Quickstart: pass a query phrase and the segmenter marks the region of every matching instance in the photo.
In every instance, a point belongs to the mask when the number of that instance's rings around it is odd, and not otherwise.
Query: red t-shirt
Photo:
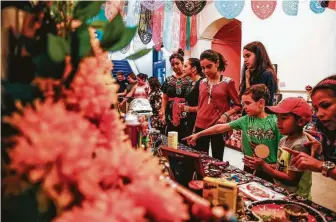
[[[195,126],[198,128],[205,129],[210,127],[214,125],[223,113],[224,113],[230,109],[230,101],[234,102],[233,103],[233,109],[240,111],[242,107],[241,108],[241,103],[237,92],[235,88],[235,83],[232,79],[228,77],[224,77],[221,82],[212,86],[210,103],[209,100],[209,93],[210,85],[208,85],[207,79],[203,79],[200,84],[199,93],[198,111]]]

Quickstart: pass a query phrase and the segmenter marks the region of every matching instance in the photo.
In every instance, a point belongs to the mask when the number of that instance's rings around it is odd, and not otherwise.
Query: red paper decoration
[[[180,49],[181,47],[184,51],[186,48],[186,24],[187,20],[186,16],[182,13],[180,13]]]
[[[196,16],[192,16],[191,21],[191,30],[190,43],[190,47],[194,47],[192,46],[196,45],[197,41],[197,20]]]
[[[158,10],[156,10],[153,12],[152,23],[152,38],[154,45],[154,49],[158,51],[162,50],[161,49],[162,43],[162,31],[163,23],[164,11],[164,7],[163,7]]]
[[[265,19],[271,16],[273,13],[275,9],[277,3],[276,0],[252,0],[251,4],[253,12],[254,12],[257,17],[261,19]]]

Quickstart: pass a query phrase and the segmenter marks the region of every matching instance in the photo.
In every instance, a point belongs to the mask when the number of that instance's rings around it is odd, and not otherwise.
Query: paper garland
[[[184,15],[191,16],[196,15],[200,12],[202,11],[206,4],[206,1],[204,0],[193,1],[189,0],[176,0],[175,3],[177,7]]]
[[[284,0],[282,4],[284,13],[290,16],[296,16],[298,13],[299,0]]]
[[[154,45],[154,49],[158,51],[162,50],[161,49],[162,43],[162,31],[164,12],[164,7],[161,8],[153,12],[152,25],[152,38]]]
[[[171,1],[167,1],[165,7],[164,11],[164,15],[163,34],[163,43],[164,47],[167,51],[171,53],[172,51],[172,42],[173,24],[173,18],[172,20],[173,12],[173,2]]]
[[[236,17],[241,13],[243,9],[245,4],[245,0],[225,0],[227,1],[219,0],[215,0],[215,6],[218,12],[224,17],[228,19],[232,19]]]
[[[138,29],[138,33],[141,40],[144,44],[148,44],[151,41],[152,37],[152,11],[148,10],[146,7],[142,6],[141,5],[141,10],[140,15]]]
[[[133,39],[133,51],[136,52],[141,50],[145,48],[146,48],[146,47],[141,40],[138,34],[139,33],[136,33]]]
[[[154,0],[145,0],[147,1],[141,0],[140,3],[140,4],[146,8],[151,11],[154,11],[159,9],[164,6],[165,2],[166,1]]]
[[[175,10],[173,10],[173,17],[171,18],[173,21],[173,30],[170,34],[172,37],[172,51],[174,52],[178,50],[180,45],[180,16],[181,12],[177,9]]]
[[[183,49],[184,51],[186,48],[186,30],[187,26],[186,21],[187,23],[187,17],[182,13],[180,13],[180,43],[179,47]]]
[[[128,45],[119,51],[123,54],[126,54],[130,48],[130,44]]]
[[[106,18],[110,21],[120,12],[121,15],[123,16],[124,13],[122,9],[123,9],[124,2],[120,0],[107,0],[105,4],[105,14]]]
[[[253,11],[258,18],[263,19],[269,18],[273,13],[276,7],[277,2],[275,1],[277,0],[252,0],[251,4],[252,8]]]
[[[323,13],[325,10],[326,9],[322,7],[320,1],[316,0],[310,0],[310,8],[314,13],[319,14]]]
[[[127,11],[126,22],[126,26],[129,27],[134,27],[138,25],[140,12],[140,2],[137,0],[128,0]]]
[[[191,21],[191,29],[190,42],[190,46],[192,47],[196,45],[198,39],[197,38],[197,18],[196,16],[192,16]]]

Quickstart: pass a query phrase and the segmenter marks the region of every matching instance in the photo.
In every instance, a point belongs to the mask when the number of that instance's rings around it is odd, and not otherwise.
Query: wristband
[[[221,115],[224,116],[228,119],[226,120],[229,120],[229,118],[228,114],[224,113],[224,114]]]

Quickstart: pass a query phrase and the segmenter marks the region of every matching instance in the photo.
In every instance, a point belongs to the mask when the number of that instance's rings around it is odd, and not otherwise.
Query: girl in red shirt
[[[203,72],[207,78],[203,79],[200,84],[199,93],[199,99],[197,116],[195,126],[195,132],[198,132],[208,128],[218,123],[226,123],[231,115],[235,114],[241,111],[241,103],[235,87],[235,83],[231,78],[221,75],[221,72],[225,71],[226,61],[222,55],[213,50],[205,50],[200,57],[201,67]],[[223,156],[225,144],[223,134],[212,135],[203,137],[198,140],[195,148],[200,151],[209,152],[209,142],[211,142],[212,152],[212,156],[220,160],[223,160]],[[231,100],[233,104],[232,108],[230,108],[230,104]]]

